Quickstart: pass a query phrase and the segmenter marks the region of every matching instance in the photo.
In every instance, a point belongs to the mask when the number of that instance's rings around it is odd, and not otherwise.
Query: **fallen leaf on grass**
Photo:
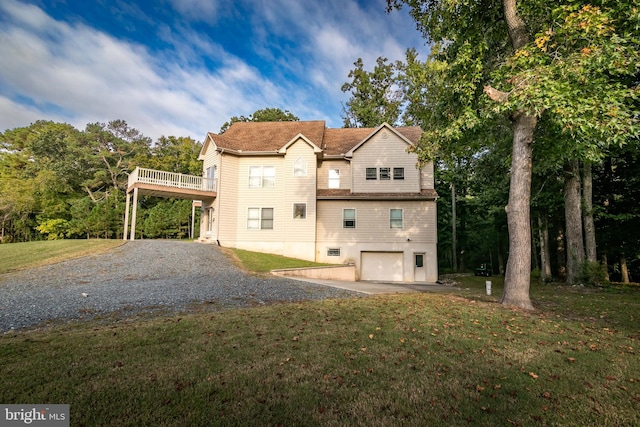
[[[529,372],[529,376],[534,379],[537,379],[538,378],[538,374],[537,376],[534,372]]]

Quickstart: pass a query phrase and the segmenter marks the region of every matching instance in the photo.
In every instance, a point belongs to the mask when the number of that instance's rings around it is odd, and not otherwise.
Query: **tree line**
[[[129,173],[137,166],[188,174],[201,174],[201,163],[197,160],[201,144],[190,138],[169,136],[160,138],[155,142],[127,124],[124,120],[114,120],[107,123],[89,123],[84,130],[79,130],[68,124],[48,121],[37,121],[29,126],[8,130],[0,134],[0,243],[67,238],[122,238],[126,188]],[[191,209],[191,201],[142,197],[140,203],[143,208],[139,217],[139,235],[150,238],[184,238],[189,236]]]
[[[640,248],[637,199],[639,124],[638,84],[640,80],[640,56],[638,52],[640,8],[634,0],[566,0],[550,3],[542,0],[482,0],[459,2],[444,0],[387,0],[388,11],[406,6],[432,50],[428,58],[421,60],[415,50],[408,50],[404,61],[391,62],[380,56],[372,71],[367,71],[359,58],[341,89],[351,95],[343,107],[345,127],[370,126],[383,122],[421,126],[424,132],[416,151],[421,161],[438,161],[440,268],[461,271],[480,262],[488,262],[505,274],[504,304],[533,308],[529,296],[530,272],[538,273],[544,281],[559,278],[573,284],[605,280],[609,274],[622,281],[629,281],[629,264],[638,268]]]

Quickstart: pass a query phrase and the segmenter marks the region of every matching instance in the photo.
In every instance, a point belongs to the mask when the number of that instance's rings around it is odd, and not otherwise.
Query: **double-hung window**
[[[249,166],[249,187],[259,188],[262,187],[275,187],[275,166]]]
[[[403,210],[401,209],[390,209],[390,228],[393,229],[402,229],[403,227]]]
[[[377,178],[377,168],[373,167],[369,167],[367,168],[366,169],[366,180],[376,180]]]
[[[396,180],[404,180],[404,168],[402,167],[394,167],[393,170],[393,179]]]
[[[356,210],[354,209],[344,209],[343,212],[343,228],[356,228]]]
[[[247,223],[247,229],[273,229],[273,220],[274,216],[273,214],[274,208],[248,208]]]
[[[303,157],[301,157],[296,160],[294,164],[294,168],[293,172],[294,176],[299,177],[307,176],[307,164]]]
[[[382,168],[379,168],[379,174],[380,180],[390,180],[391,176],[390,175],[390,168],[386,167]]]
[[[340,170],[338,169],[330,169],[329,171],[328,184],[328,188],[331,189],[339,189],[340,187]]]

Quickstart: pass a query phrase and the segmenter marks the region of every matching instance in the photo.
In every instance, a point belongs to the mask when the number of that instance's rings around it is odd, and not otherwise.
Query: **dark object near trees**
[[[488,277],[492,275],[492,267],[488,264],[484,263],[486,264],[480,264],[480,266],[474,270],[476,271],[474,272],[475,276],[484,276]]]

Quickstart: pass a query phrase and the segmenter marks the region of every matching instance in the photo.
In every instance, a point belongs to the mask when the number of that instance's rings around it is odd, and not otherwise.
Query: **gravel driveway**
[[[144,312],[164,311],[177,312],[187,310],[195,304],[205,304],[212,309],[222,310],[227,308],[242,307],[273,303],[342,297],[355,297],[363,294],[284,278],[248,275],[236,268],[217,246],[177,241],[144,240],[128,242],[107,254],[90,256],[41,267],[0,275],[0,332],[38,325],[51,320],[88,319],[109,314],[128,316]]]

